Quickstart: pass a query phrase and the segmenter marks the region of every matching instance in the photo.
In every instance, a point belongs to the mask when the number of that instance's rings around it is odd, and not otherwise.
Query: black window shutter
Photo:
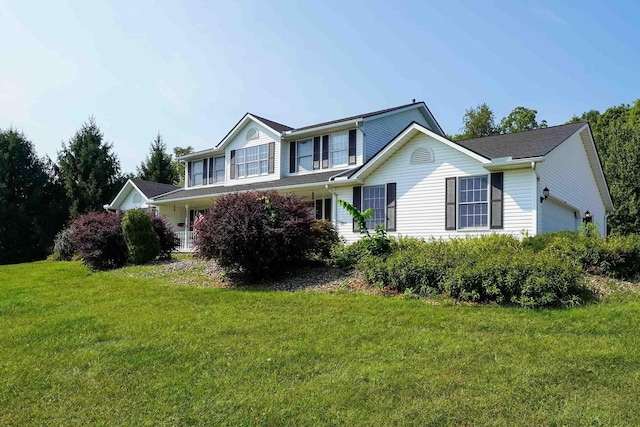
[[[319,199],[315,201],[315,219],[322,219],[323,211],[323,199]]]
[[[352,203],[355,208],[359,211],[361,211],[362,207],[362,202],[361,198],[362,188],[361,186],[354,186],[353,189],[353,198]],[[355,220],[353,220],[353,231],[355,232],[359,232],[359,229],[357,224]]]
[[[188,182],[188,186],[192,186],[192,162],[188,162],[187,165],[188,179],[187,177]]]
[[[491,173],[491,220],[490,229],[503,229],[503,172],[497,172],[495,173]]]
[[[396,183],[387,183],[386,188],[386,199],[387,203],[386,220],[387,220],[386,229],[389,231],[396,231]]]
[[[322,168],[324,169],[329,167],[329,135],[324,135],[322,138]]]
[[[296,141],[292,141],[290,144],[290,173],[295,173],[297,169],[296,166]]]
[[[204,158],[206,159],[203,159],[203,181],[202,179],[203,184],[207,184],[208,170],[208,158]]]
[[[268,148],[268,173],[270,174],[274,173],[275,149],[275,142],[270,142]]]
[[[313,169],[320,169],[320,146],[321,138],[319,137],[314,137],[313,142]]]
[[[230,179],[235,179],[236,173],[236,150],[231,150],[230,155]]]
[[[324,199],[324,219],[328,221],[331,221],[332,205],[332,199],[330,198],[326,198],[328,199]]]
[[[210,158],[209,159],[209,184],[212,184],[214,181],[214,173],[215,163],[215,159],[216,158],[212,157]]]
[[[350,165],[356,163],[356,130],[354,129],[349,131],[349,144],[348,148],[349,162]]]
[[[456,178],[454,177],[452,178],[446,178],[446,197],[445,226],[446,230],[456,230]]]

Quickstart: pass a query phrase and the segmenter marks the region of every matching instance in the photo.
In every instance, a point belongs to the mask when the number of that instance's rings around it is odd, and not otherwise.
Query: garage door
[[[545,199],[542,214],[542,233],[564,230],[577,230],[578,223],[577,214],[573,209],[563,204],[557,202],[551,199]]]

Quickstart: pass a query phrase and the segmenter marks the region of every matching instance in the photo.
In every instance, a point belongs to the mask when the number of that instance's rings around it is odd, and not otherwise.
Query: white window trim
[[[477,175],[461,176],[457,177],[456,186],[456,230],[462,232],[486,231],[490,230],[491,208],[490,198],[491,178],[490,174],[483,174],[481,175]],[[461,202],[460,199],[461,186],[460,184],[461,180],[466,179],[483,178],[487,178],[487,200],[483,202]],[[463,204],[469,205],[479,203],[485,203],[487,206],[487,226],[461,227],[460,209],[460,205]]]
[[[349,162],[349,131],[345,131],[343,132],[338,132],[330,134],[328,140],[329,148],[328,146],[329,160],[329,168],[333,168],[337,167],[348,166]],[[343,135],[346,136],[346,149],[342,150],[332,150],[332,142],[333,136]],[[333,164],[333,152],[346,151],[345,163]]]

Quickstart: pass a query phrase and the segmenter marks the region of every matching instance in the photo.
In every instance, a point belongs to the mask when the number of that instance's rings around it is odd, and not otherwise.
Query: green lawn
[[[640,296],[619,294],[600,304],[564,310],[535,311],[494,306],[466,306],[342,292],[331,294],[233,290],[174,285],[168,277],[135,278],[119,272],[91,274],[78,262],[42,262],[0,267],[0,425],[8,425],[566,425],[640,425]]]

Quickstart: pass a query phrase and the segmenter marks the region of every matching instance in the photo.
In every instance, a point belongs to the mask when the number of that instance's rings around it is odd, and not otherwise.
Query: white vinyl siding
[[[503,198],[503,228],[498,230],[483,229],[455,230],[445,230],[445,179],[451,177],[487,176],[489,172],[476,160],[426,135],[420,134],[409,141],[394,154],[391,158],[381,165],[364,181],[363,186],[383,185],[389,182],[396,182],[396,230],[388,234],[428,238],[448,238],[491,233],[496,232],[521,237],[523,230],[533,234],[535,221],[534,189],[533,184],[535,177],[534,173],[530,168],[504,171]],[[351,242],[360,238],[360,234],[352,232],[352,220],[348,213],[338,206],[334,222],[340,234]],[[432,163],[410,165],[411,155],[417,147],[426,147],[431,150],[436,161]],[[336,198],[352,202],[352,186],[338,187]]]
[[[605,236],[605,207],[602,200],[584,147],[584,143],[581,134],[575,134],[546,155],[545,161],[538,164],[536,171],[539,177],[537,200],[540,211],[540,232],[557,227],[549,224],[557,213],[557,209],[546,201],[539,203],[539,198],[542,194],[542,189],[548,187],[551,197],[560,203],[575,207],[579,210],[578,219],[579,221],[587,210],[592,214],[593,222],[598,224],[599,232]],[[568,172],[568,165],[572,166]],[[586,128],[583,132],[587,132]]]

